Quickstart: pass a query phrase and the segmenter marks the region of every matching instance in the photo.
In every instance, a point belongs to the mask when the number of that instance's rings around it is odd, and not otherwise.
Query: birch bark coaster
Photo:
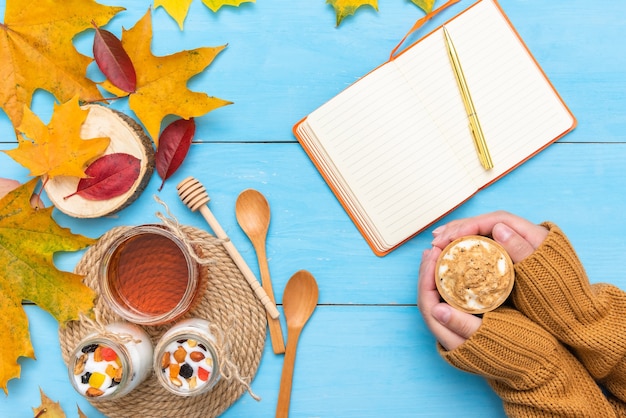
[[[86,105],[81,108],[89,111],[88,115],[81,128],[81,138],[88,139],[103,137],[109,137],[111,142],[103,154],[123,153],[131,155],[140,160],[140,166],[139,175],[129,190],[122,194],[105,200],[89,200],[77,195],[67,198],[76,191],[80,179],[76,177],[58,176],[47,180],[44,187],[48,196],[55,207],[67,215],[78,218],[97,218],[118,212],[126,207],[136,200],[148,184],[154,168],[154,151],[151,140],[145,133],[142,127],[130,117],[118,111],[99,105]]]
[[[215,237],[199,229],[183,226],[182,230],[192,243],[203,259],[211,259],[216,261],[201,268],[205,288],[197,303],[184,317],[198,317],[206,319],[222,331],[228,350],[228,358],[234,365],[245,382],[251,382],[258,368],[265,343],[266,321],[265,310],[222,245],[215,242]],[[108,401],[95,401],[91,404],[109,417],[162,417],[169,416],[192,417],[214,417],[219,415],[235,402],[247,389],[240,381],[223,377],[211,391],[194,397],[180,397],[172,394],[162,387],[153,372],[150,377],[128,395],[118,400]],[[88,249],[76,267],[75,272],[85,276],[84,283],[99,293],[97,272],[102,255],[112,241],[129,227],[117,227],[103,235],[96,244]],[[82,338],[93,331],[93,326],[84,321],[72,321],[59,331],[62,354],[66,365],[73,349]],[[100,313],[99,321],[104,324],[122,320],[107,307],[99,296],[94,309]],[[144,326],[154,345],[170,325]]]
[[[486,237],[474,235],[460,238],[449,244],[442,252],[437,261],[435,269],[435,280],[438,291],[444,300],[450,305],[465,312],[476,314],[488,312],[500,306],[508,297],[514,285],[514,271],[513,264],[505,249],[498,243]]]

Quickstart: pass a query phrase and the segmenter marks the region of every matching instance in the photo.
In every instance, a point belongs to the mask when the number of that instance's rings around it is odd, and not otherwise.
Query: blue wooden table
[[[254,249],[235,221],[234,206],[237,195],[246,188],[256,188],[267,197],[273,213],[268,239],[269,264],[279,305],[286,282],[296,270],[307,269],[317,278],[320,290],[319,306],[301,336],[290,410],[293,417],[383,417],[444,416],[495,417],[504,415],[500,402],[481,378],[456,371],[437,356],[435,345],[416,308],[416,282],[421,253],[432,241],[429,230],[382,259],[373,254],[291,133],[293,124],[387,58],[391,50],[423,12],[406,0],[381,0],[378,12],[364,7],[336,28],[334,10],[322,0],[261,0],[238,7],[225,7],[215,14],[194,0],[183,32],[161,7],[153,12],[154,34],[153,51],[157,56],[202,46],[229,45],[208,69],[190,82],[190,87],[235,103],[199,118],[196,140],[185,163],[159,193],[160,179],[155,175],[138,201],[115,216],[96,219],[74,219],[55,210],[54,219],[62,226],[94,238],[117,226],[158,222],[154,213],[163,209],[152,197],[157,193],[181,223],[207,229],[198,213],[193,214],[177,199],[175,184],[193,174],[208,187],[213,212],[255,273],[258,269]],[[560,225],[572,240],[593,282],[608,281],[626,289],[625,236],[626,174],[626,1],[600,0],[590,6],[588,1],[501,0],[501,5],[579,122],[576,130],[467,202],[441,222],[503,208],[537,222],[550,219]],[[56,321],[39,307],[25,304],[37,360],[21,359],[22,377],[9,383],[9,395],[0,400],[0,417],[28,417],[40,402],[40,388],[53,400],[58,400],[70,418],[77,416],[76,404],[91,418],[102,415],[71,388],[61,356]],[[263,398],[259,403],[245,394],[223,415],[227,417],[270,417],[275,413],[283,356],[273,354],[268,340],[252,389]],[[120,36],[122,27],[131,28],[152,4],[152,0],[104,1],[108,4],[127,7],[106,27]],[[28,171],[0,152],[0,177],[28,181]],[[0,149],[7,150],[17,146],[8,118],[0,113]],[[52,99],[46,92],[37,92],[32,106],[44,121],[50,116]],[[426,33],[474,2],[463,0],[427,25],[420,34]],[[59,254],[54,258],[59,269],[71,271],[83,253]],[[90,55],[92,31],[73,40],[78,50]],[[125,102],[113,105],[127,112]]]

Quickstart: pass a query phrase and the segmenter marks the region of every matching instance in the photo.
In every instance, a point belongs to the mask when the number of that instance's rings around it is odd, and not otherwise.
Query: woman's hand
[[[504,211],[498,211],[470,218],[456,220],[437,228],[433,232],[434,238],[432,245],[442,249],[457,238],[469,235],[478,235],[489,236],[499,243],[506,249],[514,263],[520,262],[531,254],[541,245],[548,233],[547,229],[542,226],[534,224],[520,217]]]
[[[436,288],[434,272],[437,258],[446,245],[458,238],[469,235],[477,235],[490,236],[506,249],[514,263],[518,262],[529,256],[543,241],[549,232],[543,227],[532,223],[524,219],[506,212],[500,211],[471,218],[456,220],[438,228],[433,231],[434,238],[431,249],[424,251],[419,271],[418,294],[418,306],[426,324],[437,340],[448,350],[453,350],[467,340],[480,326],[482,321],[479,317],[459,311],[444,303],[440,303],[440,296]]]

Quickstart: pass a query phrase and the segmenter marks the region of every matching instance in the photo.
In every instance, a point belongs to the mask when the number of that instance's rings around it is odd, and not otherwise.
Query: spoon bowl
[[[266,239],[270,221],[270,210],[269,205],[265,197],[259,192],[253,189],[247,189],[240,193],[236,201],[235,212],[238,223],[251,242],[257,255],[261,279],[262,286],[271,302],[275,305],[275,301],[266,253]],[[268,315],[267,317],[272,347],[275,354],[285,353],[285,347],[280,322],[278,318],[274,318]]]
[[[288,329],[288,337],[281,378],[276,414],[276,418],[284,418],[288,417],[289,411],[291,392],[297,345],[301,331],[311,316],[316,307],[318,302],[319,292],[317,283],[315,279],[308,271],[300,270],[291,277],[286,286],[283,295],[283,307]]]

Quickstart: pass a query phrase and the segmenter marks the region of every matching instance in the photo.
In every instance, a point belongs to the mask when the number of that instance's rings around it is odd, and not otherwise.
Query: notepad
[[[385,255],[465,202],[480,190],[503,176],[574,128],[576,120],[547,78],[515,30],[499,5],[493,0],[480,0],[445,24],[455,44],[494,165],[494,169],[486,170],[480,164],[470,130],[467,115],[444,42],[443,30],[439,27],[389,61],[379,66],[294,125],[295,135],[376,255]]]

